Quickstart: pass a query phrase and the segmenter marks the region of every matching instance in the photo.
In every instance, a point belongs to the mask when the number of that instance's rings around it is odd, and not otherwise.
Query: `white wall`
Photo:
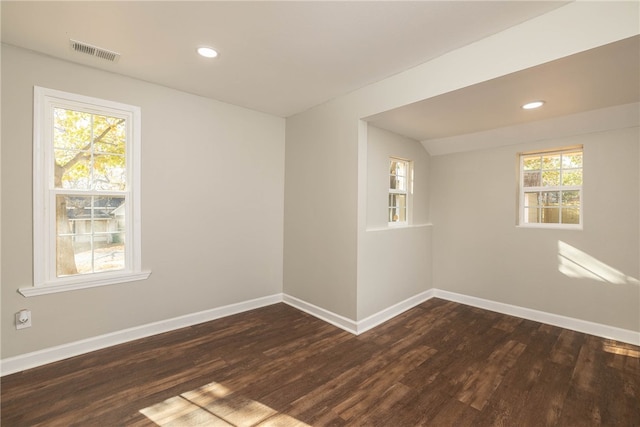
[[[282,292],[284,173],[284,120],[279,118],[59,60],[3,45],[2,54],[2,359],[8,357],[145,324],[278,293]],[[104,287],[26,298],[15,292],[18,288],[32,285],[32,126],[34,85],[141,106],[142,113],[142,268],[153,272],[148,280]],[[32,310],[33,327],[18,331],[14,329],[13,314],[24,307]]]
[[[419,142],[369,125],[367,131],[367,229],[362,235],[359,247],[358,274],[358,320],[363,319],[431,288],[431,227],[429,223],[429,155]],[[411,221],[408,227],[388,227],[389,157],[397,157],[412,160],[414,173],[413,193],[410,199]]]
[[[439,289],[635,331],[640,331],[640,232],[638,228],[640,180],[638,158],[640,136],[638,127],[634,127],[491,149],[431,157],[433,241],[433,286]],[[535,229],[516,227],[517,176],[516,157],[518,152],[566,146],[584,144],[583,230]]]
[[[359,287],[373,272],[369,267],[367,223],[368,219],[367,178],[367,147],[366,128],[359,121],[366,117],[596,47],[638,34],[638,2],[573,2],[549,13],[439,57],[431,61],[286,119],[285,240],[284,289],[286,293],[350,319],[358,320],[377,308],[381,300],[395,301],[400,297],[391,292],[374,299]],[[590,304],[590,310],[599,311],[597,304]],[[447,183],[430,182],[431,188]],[[437,225],[434,220],[433,232],[437,233]],[[434,278],[433,286],[439,286]]]
[[[351,108],[325,108],[321,106],[314,109],[312,114],[303,114],[286,119],[286,142],[284,260],[284,293],[342,316],[352,319],[356,319],[356,243],[357,169],[357,144],[344,144],[345,141],[356,141],[358,137],[358,121]]]

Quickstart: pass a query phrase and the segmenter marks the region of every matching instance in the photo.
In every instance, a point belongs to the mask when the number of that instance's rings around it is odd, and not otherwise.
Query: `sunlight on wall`
[[[213,382],[202,387],[170,398],[164,401],[140,410],[142,414],[159,426],[164,427],[177,426],[181,427],[200,426],[279,426],[304,427],[308,425],[288,415],[279,412],[261,403],[236,394],[232,391],[220,384]]]
[[[560,240],[558,242],[558,267],[559,271],[569,277],[576,278],[586,278],[618,285],[631,284],[640,285],[640,281],[617,270],[588,254]]]

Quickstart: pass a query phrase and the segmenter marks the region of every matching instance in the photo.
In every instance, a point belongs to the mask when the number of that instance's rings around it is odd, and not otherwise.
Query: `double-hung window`
[[[34,95],[34,287],[20,289],[20,293],[27,296],[144,279],[150,274],[141,271],[140,256],[140,111],[139,107],[37,87]]]
[[[408,210],[411,180],[411,162],[407,160],[396,158],[390,158],[389,163],[389,183],[388,206],[388,223],[392,225],[408,224]]]
[[[519,225],[523,226],[540,227],[580,228],[582,224],[582,213],[583,155],[582,146],[578,146],[550,151],[525,153],[519,155],[520,166],[519,205]]]

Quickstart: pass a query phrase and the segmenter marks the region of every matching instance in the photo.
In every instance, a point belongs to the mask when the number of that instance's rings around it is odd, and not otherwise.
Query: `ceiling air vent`
[[[112,51],[91,45],[90,44],[70,39],[70,46],[74,51],[104,59],[112,62],[116,62],[120,58],[120,54]]]

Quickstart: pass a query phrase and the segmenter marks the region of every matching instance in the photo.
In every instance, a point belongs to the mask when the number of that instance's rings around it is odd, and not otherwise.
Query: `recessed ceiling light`
[[[539,108],[540,107],[546,102],[544,101],[535,101],[522,105],[521,109],[526,109],[526,110]]]
[[[204,57],[209,58],[214,58],[218,56],[218,52],[212,48],[208,47],[199,47],[197,50],[198,54]]]

